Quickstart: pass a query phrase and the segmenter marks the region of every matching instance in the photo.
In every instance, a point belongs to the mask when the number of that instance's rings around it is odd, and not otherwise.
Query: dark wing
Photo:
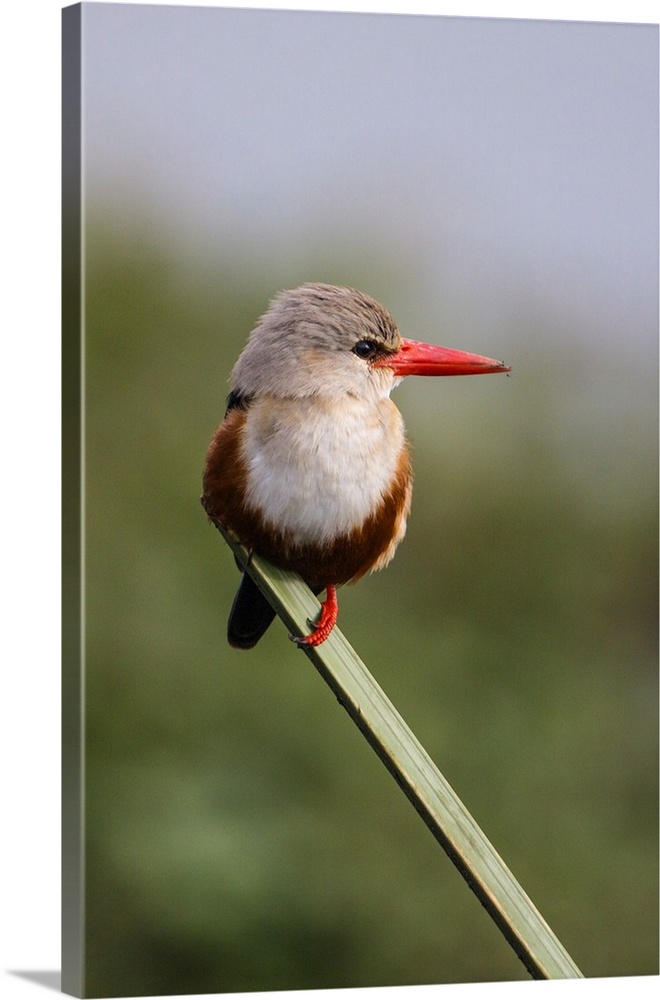
[[[244,410],[247,410],[252,400],[251,396],[247,394],[244,394],[237,390],[232,390],[228,396],[226,406],[225,416],[231,411],[236,408]]]
[[[275,611],[246,571],[244,572],[231,609],[228,622],[227,634],[228,642],[232,647],[242,649],[249,649],[255,646],[271,624],[275,616]]]

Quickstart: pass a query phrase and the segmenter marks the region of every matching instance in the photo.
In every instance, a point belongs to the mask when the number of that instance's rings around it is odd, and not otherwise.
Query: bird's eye
[[[379,345],[372,341],[368,340],[359,340],[354,346],[352,350],[359,358],[366,360],[374,358],[380,351]]]

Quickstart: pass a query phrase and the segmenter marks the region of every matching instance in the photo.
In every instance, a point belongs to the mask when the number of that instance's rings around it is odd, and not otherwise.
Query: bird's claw
[[[299,648],[312,648],[318,645],[327,638],[327,634],[322,634],[325,630],[317,625],[315,621],[307,618],[307,626],[312,630],[309,634],[302,636],[289,635],[289,639]]]
[[[296,645],[300,648],[303,648],[309,645],[308,639],[313,635],[316,628],[316,622],[310,618],[306,618],[306,624],[312,631],[310,635],[302,636],[296,636],[292,634],[289,634],[288,638]]]
[[[296,636],[290,633],[288,637],[298,648],[304,648],[308,646],[307,637],[305,636]]]
[[[332,631],[337,620],[338,611],[335,587],[329,586],[326,592],[326,599],[321,605],[321,611],[317,623],[307,618],[307,624],[312,630],[307,636],[289,636],[292,642],[300,648],[313,648],[324,642]]]
[[[304,636],[295,636],[290,633],[289,638],[297,647],[302,649],[315,648],[325,641],[330,633],[331,628],[315,628],[312,632]]]

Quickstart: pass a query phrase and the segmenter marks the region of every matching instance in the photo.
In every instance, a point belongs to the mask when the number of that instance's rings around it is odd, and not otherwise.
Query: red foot
[[[329,585],[326,589],[326,599],[321,605],[321,612],[318,620],[310,634],[304,637],[290,637],[295,644],[303,648],[316,647],[327,639],[335,625],[338,617],[338,605],[335,585]]]

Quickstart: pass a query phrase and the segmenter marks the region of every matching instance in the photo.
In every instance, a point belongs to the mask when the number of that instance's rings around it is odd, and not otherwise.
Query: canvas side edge
[[[62,10],[62,359],[62,785],[62,992],[78,997],[84,997],[84,795],[83,688],[82,469],[83,394],[82,387],[82,170],[81,166],[82,86],[81,78],[82,4],[75,4]]]

